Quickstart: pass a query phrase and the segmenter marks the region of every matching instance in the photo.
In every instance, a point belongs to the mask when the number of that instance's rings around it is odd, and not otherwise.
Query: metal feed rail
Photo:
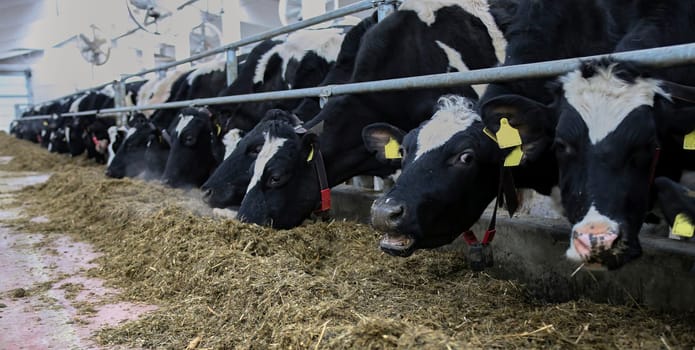
[[[379,8],[380,13],[388,13],[388,7],[393,7],[397,1],[391,0],[364,0],[338,9],[333,11],[286,26],[270,30],[202,53],[180,60],[156,67],[129,74],[122,74],[120,78],[111,82],[104,83],[94,87],[77,91],[68,95],[39,103],[34,105],[50,103],[78,94],[101,89],[111,84],[116,84],[124,81],[130,78],[144,75],[149,73],[165,71],[171,68],[209,56],[225,52],[227,57],[228,85],[235,79],[234,69],[228,69],[231,67],[235,67],[238,62],[237,52],[238,48],[255,43],[281,35],[356,13],[377,7]]]
[[[137,106],[105,109],[100,111],[88,111],[61,114],[66,117],[72,116],[97,115],[103,117],[118,113],[148,110],[164,109],[234,103],[313,97],[327,98],[336,95],[354,94],[374,92],[397,91],[470,85],[557,76],[577,69],[583,61],[591,59],[610,58],[631,61],[651,67],[663,67],[695,64],[695,44],[685,44],[672,46],[585,57],[510,66],[495,67],[464,72],[438,74],[404,78],[299,89],[199,99],[156,104],[147,106]],[[43,119],[47,116],[26,117],[20,120]]]

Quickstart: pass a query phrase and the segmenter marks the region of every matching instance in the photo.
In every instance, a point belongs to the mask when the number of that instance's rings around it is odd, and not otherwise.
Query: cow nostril
[[[377,228],[388,229],[396,229],[402,222],[405,212],[405,206],[400,203],[396,203],[393,199],[385,201],[380,201],[375,204],[372,209],[372,222]]]
[[[404,213],[404,206],[402,205],[399,205],[392,207],[390,212],[389,215],[389,219],[394,222],[400,221]]]
[[[202,189],[203,193],[202,192],[203,199],[206,203],[207,202],[209,201],[213,194],[213,189],[211,188],[204,188]]]

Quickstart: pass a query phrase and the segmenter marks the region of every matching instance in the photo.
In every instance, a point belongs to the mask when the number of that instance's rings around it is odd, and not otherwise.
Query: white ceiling
[[[106,30],[111,38],[137,27],[130,21],[125,4],[125,0],[0,0],[0,63],[6,63],[12,58],[34,50],[44,50],[69,39],[93,23],[99,25],[101,30]],[[199,9],[224,8],[225,11],[236,11],[243,13],[242,21],[261,31],[265,28],[281,26],[278,14],[278,5],[280,0],[199,0],[188,6]],[[177,16],[176,8],[189,1],[185,0],[157,0],[161,5],[174,12],[173,16]],[[339,0],[340,7],[359,0]],[[327,9],[332,9],[334,0],[325,0]],[[301,0],[286,0],[290,3],[301,3]]]
[[[32,25],[40,18],[45,0],[0,0],[0,55],[4,55],[10,51],[14,50],[23,49],[23,43],[25,38],[29,33]]]

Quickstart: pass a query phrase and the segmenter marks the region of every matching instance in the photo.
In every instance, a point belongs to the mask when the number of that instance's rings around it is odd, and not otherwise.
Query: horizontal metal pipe
[[[149,73],[164,70],[209,56],[224,52],[228,50],[237,48],[258,42],[284,34],[308,27],[348,15],[366,10],[374,7],[380,1],[368,0],[363,1],[346,6],[319,16],[314,17],[289,25],[264,32],[226,45],[191,56],[187,58],[157,67],[141,71],[137,73],[129,74],[124,75],[122,79],[124,79]]]
[[[632,61],[639,64],[656,68],[691,64],[695,64],[695,43],[632,51],[610,54],[518,65],[496,67],[464,72],[448,73],[393,79],[290,90],[199,99],[140,106],[105,109],[97,114],[102,115],[143,110],[165,109],[233,103],[252,102],[310,97],[326,97],[338,95],[448,87],[510,81],[526,79],[554,77],[577,69],[583,61],[610,57],[615,59]],[[84,111],[76,113],[66,113],[62,116],[94,115],[96,111]],[[22,120],[31,120],[26,117]]]

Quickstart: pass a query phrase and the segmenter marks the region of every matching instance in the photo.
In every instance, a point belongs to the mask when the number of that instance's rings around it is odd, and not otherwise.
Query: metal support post
[[[378,21],[380,22],[384,19],[389,15],[397,10],[397,7],[398,1],[390,0],[383,0],[379,2],[378,7]]]
[[[230,86],[237,77],[238,75],[238,63],[237,48],[233,48],[226,51],[226,76],[227,86]]]
[[[126,95],[125,82],[122,80],[118,80],[113,82],[113,88],[115,92],[114,97],[114,105],[116,108],[123,107],[130,107],[126,102]],[[127,124],[127,116],[128,112],[120,112],[118,114],[120,121],[120,125],[122,126]]]

